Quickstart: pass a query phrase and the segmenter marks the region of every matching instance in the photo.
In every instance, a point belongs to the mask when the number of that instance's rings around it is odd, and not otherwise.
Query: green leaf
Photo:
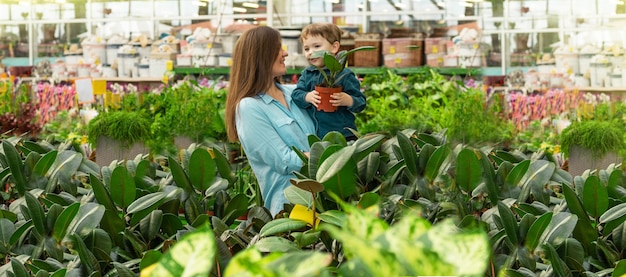
[[[520,183],[526,173],[527,172],[530,165],[530,160],[525,160],[521,162],[514,166],[510,173],[506,176],[505,183],[506,186],[513,187],[520,185],[521,187]]]
[[[541,236],[551,221],[553,213],[549,212],[542,215],[534,221],[527,233],[525,241],[525,245],[532,253],[535,249],[539,244]]]
[[[313,197],[311,193],[307,191],[301,189],[295,186],[290,186],[285,189],[284,193],[286,198],[290,203],[294,204],[298,204],[302,205],[306,207],[311,207],[313,202]]]
[[[117,212],[117,209],[106,186],[102,183],[98,177],[91,173],[89,177],[90,179],[90,183],[92,187],[93,193],[97,201],[101,204],[108,210]]]
[[[190,196],[195,194],[194,190],[187,174],[179,163],[173,158],[169,156],[168,160],[168,164],[170,168],[174,181],[177,186],[181,188]]]
[[[119,207],[125,210],[135,199],[136,195],[136,186],[134,180],[128,173],[126,168],[122,166],[117,166],[113,171],[111,177],[111,187],[110,191],[113,202]]]
[[[378,194],[371,192],[367,192],[363,194],[362,194],[360,199],[357,205],[358,208],[363,209],[368,209],[369,207],[376,206],[378,205],[380,201],[380,197]]]
[[[28,207],[28,211],[31,219],[35,228],[39,235],[43,236],[47,235],[45,221],[45,213],[40,203],[36,197],[31,194],[32,193],[27,192],[24,196]]]
[[[159,205],[162,203],[166,196],[164,192],[155,192],[143,196],[134,201],[128,206],[127,213],[131,214],[132,213],[136,213],[144,210],[150,207],[155,205]]]
[[[159,233],[161,229],[162,224],[163,220],[163,212],[160,210],[153,210],[150,214],[142,219],[139,224],[140,228],[143,238],[147,241],[151,241],[155,239]]]
[[[222,152],[217,149],[213,148],[209,148],[208,150],[216,164],[217,168],[218,171],[221,177],[227,180],[228,180],[229,184],[231,184],[235,182],[236,178],[235,174],[231,171],[231,166],[228,159],[226,158]]]
[[[519,245],[518,232],[518,225],[515,216],[509,208],[502,202],[498,202],[497,206],[500,217],[501,217],[502,223],[508,239],[512,245],[516,246]]]
[[[276,252],[287,252],[299,250],[298,245],[294,242],[290,240],[280,237],[264,237],[259,240],[255,245],[255,247],[260,250],[258,251],[271,253]],[[305,225],[307,224],[303,222]]]
[[[84,242],[79,235],[75,234],[69,234],[69,238],[71,242],[71,247],[77,252],[79,257],[80,257],[81,265],[85,266],[85,269],[89,272],[100,271],[101,269],[99,264],[96,258],[92,252],[88,249]]]
[[[591,243],[597,239],[598,235],[596,230],[593,226],[591,221],[580,200],[577,196],[572,187],[569,185],[564,184],[562,187],[565,198],[569,209],[573,214],[577,215],[578,219],[576,226],[573,233],[574,238],[578,239],[587,249],[592,248]]]
[[[33,173],[37,173],[41,176],[46,176],[46,175],[48,171],[54,163],[56,159],[58,151],[54,150],[45,154],[44,156],[40,158],[33,169]]]
[[[75,186],[69,186],[73,183],[71,182],[75,175],[83,160],[83,156],[81,154],[71,151],[63,151],[58,153],[54,163],[48,171],[50,175],[48,183],[46,188],[46,192],[51,192],[55,191],[57,184],[61,184],[64,190],[69,191],[73,191],[75,194],[76,188]]]
[[[623,260],[618,261],[616,265],[615,266],[612,276],[622,276],[626,274],[626,260],[622,259]]]
[[[373,151],[379,148],[385,138],[385,136],[381,134],[368,134],[363,137],[359,138],[354,144],[356,149],[355,148],[354,157],[355,161],[359,161],[373,153]]]
[[[155,267],[151,276],[168,277],[166,276],[178,277],[209,276],[212,271],[213,265],[215,262],[215,254],[217,251],[215,236],[212,232],[210,226],[207,224],[184,236],[172,247],[163,255]]]
[[[417,161],[418,157],[416,148],[412,143],[408,136],[401,132],[396,132],[396,136],[400,150],[401,155],[404,161],[411,176],[416,177],[418,176],[418,168]]]
[[[31,276],[26,268],[23,263],[19,262],[16,258],[10,258],[11,267],[13,271],[14,276]]]
[[[73,220],[78,213],[80,206],[80,202],[75,202],[64,209],[54,223],[54,227],[52,233],[53,236],[56,240],[58,244],[65,238],[67,230]]]
[[[82,235],[87,233],[93,229],[99,226],[102,218],[105,212],[105,208],[101,205],[94,203],[85,203],[80,206],[79,211],[77,215],[72,222],[68,228],[68,234],[77,234]]]
[[[451,152],[450,148],[446,146],[439,146],[435,151],[429,158],[425,168],[424,176],[432,183],[438,175],[440,170],[441,166],[448,157]]]
[[[93,229],[85,235],[83,239],[86,246],[89,250],[93,253],[97,260],[111,262],[111,253],[113,248],[113,244],[111,236],[103,229]]]
[[[339,173],[349,161],[352,161],[352,156],[356,148],[353,146],[347,146],[332,154],[328,158],[324,160],[320,166],[316,175],[316,179],[320,182],[323,183],[327,181]]]
[[[540,202],[546,205],[549,204],[549,195],[544,190],[545,185],[549,182],[556,168],[555,164],[545,160],[536,160],[531,163],[529,169],[521,181],[522,185],[522,192],[518,198],[518,202],[525,202],[530,195],[530,192]]]
[[[27,180],[24,174],[23,164],[22,159],[20,155],[14,145],[7,140],[2,140],[2,144],[5,156],[12,176],[15,182],[16,187],[19,196],[24,196],[27,186]]]
[[[600,223],[606,223],[619,218],[625,215],[626,215],[626,203],[621,203],[609,209],[604,213],[601,215],[599,219]]]
[[[342,227],[345,222],[346,222],[347,216],[344,212],[337,210],[330,210],[322,213],[317,217],[323,222],[329,223],[335,225],[339,227]]]
[[[306,227],[307,223],[303,221],[286,218],[280,218],[271,221],[264,225],[260,231],[259,236],[263,237],[270,236],[275,234],[293,231]]]
[[[381,162],[381,156],[379,152],[371,152],[366,158],[359,161],[357,165],[358,170],[359,178],[364,181],[366,185],[374,180],[379,169]]]
[[[573,214],[566,212],[561,212],[553,215],[552,219],[550,223],[542,235],[540,239],[541,244],[545,244],[548,243],[555,246],[559,246],[565,239],[572,235],[574,229],[578,220],[577,216]]]
[[[209,152],[202,148],[197,148],[192,154],[190,158],[189,167],[189,178],[192,185],[198,190],[203,192],[207,190],[212,183],[216,176],[216,166],[215,162],[209,153]]]
[[[546,255],[555,274],[555,276],[570,277],[572,276],[572,274],[558,254],[553,246],[549,244],[546,244],[542,247],[546,248],[547,251]]]
[[[467,193],[471,193],[480,183],[482,179],[482,169],[481,164],[476,153],[472,149],[464,148],[458,155],[456,165],[456,181],[459,187]]]
[[[597,218],[603,214],[607,210],[608,206],[608,193],[606,188],[601,182],[597,175],[590,175],[586,180],[583,187],[583,192],[582,199],[583,205],[585,209],[592,217]]]

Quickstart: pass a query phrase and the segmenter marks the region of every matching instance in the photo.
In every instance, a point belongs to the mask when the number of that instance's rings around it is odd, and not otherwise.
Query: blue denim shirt
[[[366,98],[360,89],[360,83],[353,72],[346,67],[338,76],[346,75],[337,83],[343,87],[343,91],[351,96],[353,100],[353,104],[351,107],[341,106],[334,112],[329,112],[319,111],[311,104],[305,101],[306,94],[314,89],[315,85],[323,82],[323,77],[320,71],[314,66],[310,66],[303,70],[292,95],[295,103],[300,107],[306,109],[315,122],[316,126],[316,133],[318,137],[323,138],[329,131],[338,131],[347,137],[355,135],[345,127],[356,129],[354,113],[362,112],[366,106]]]
[[[259,183],[265,206],[275,215],[283,209],[283,204],[288,202],[283,191],[290,185],[289,179],[295,177],[292,172],[301,170],[303,163],[291,146],[306,152],[310,150],[307,136],[315,133],[313,122],[306,112],[295,105],[291,97],[292,90],[283,86],[279,85],[285,96],[289,109],[273,98],[263,93],[256,96],[242,99],[238,105],[236,113],[236,126],[239,139],[253,171]]]

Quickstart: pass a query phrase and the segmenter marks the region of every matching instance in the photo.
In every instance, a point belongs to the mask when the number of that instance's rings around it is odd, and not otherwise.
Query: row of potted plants
[[[15,137],[3,139],[0,160],[5,203],[0,208],[0,255],[4,261],[0,274],[70,276],[131,275],[142,273],[148,276],[182,276],[187,272],[203,275],[273,274],[281,276],[288,272],[304,276],[323,275],[354,276],[406,275],[521,276],[551,275],[560,276],[619,276],[626,273],[626,266],[621,257],[626,246],[621,235],[624,229],[626,184],[623,171],[615,166],[574,177],[555,165],[550,153],[540,152],[529,154],[452,143],[442,134],[403,130],[390,137],[380,134],[365,134],[352,144],[347,144],[340,134],[332,133],[322,139],[310,136],[311,154],[285,194],[291,203],[285,206],[285,212],[273,218],[258,202],[258,196],[232,192],[237,182],[241,181],[226,157],[219,149],[193,146],[162,161],[140,157],[123,163],[100,167],[72,147],[58,148],[43,142],[34,142]]]

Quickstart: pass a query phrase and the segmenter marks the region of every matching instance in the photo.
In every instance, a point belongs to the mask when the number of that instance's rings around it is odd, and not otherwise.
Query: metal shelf
[[[230,73],[230,67],[206,67],[202,68],[194,67],[175,67],[173,71],[177,74],[187,75],[191,74],[210,75],[226,75]],[[431,68],[443,75],[461,75],[465,76],[468,75],[472,76],[481,75],[481,68],[465,68],[444,67],[440,68]],[[350,67],[351,70],[357,74],[361,74],[363,75],[379,73],[384,67]],[[408,74],[417,73],[428,67],[408,67],[404,68],[388,68],[399,74]],[[303,68],[287,68],[287,75],[300,74]]]

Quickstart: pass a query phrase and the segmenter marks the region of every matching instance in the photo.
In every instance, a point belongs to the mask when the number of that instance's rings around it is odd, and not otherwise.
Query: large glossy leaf
[[[33,173],[39,174],[39,176],[46,176],[46,175],[48,171],[54,163],[56,159],[58,151],[55,150],[47,153],[43,156],[38,161],[33,169]]]
[[[163,220],[163,212],[160,210],[153,210],[150,214],[142,219],[139,224],[140,230],[143,237],[146,241],[151,241],[156,238],[159,233],[160,232]]]
[[[324,160],[320,166],[316,175],[316,179],[320,182],[323,183],[327,181],[331,178],[338,174],[350,161],[353,161],[352,156],[356,148],[353,146],[342,147],[339,151],[332,153],[328,158]]]
[[[90,177],[90,183],[92,187],[93,193],[97,201],[101,204],[108,210],[117,212],[117,209],[106,186],[102,183],[98,177],[90,173],[89,179]]]
[[[84,242],[86,246],[94,255],[99,261],[104,261],[109,262],[112,260],[111,256],[111,252],[113,248],[113,243],[111,237],[107,232],[102,229],[92,229],[84,238]]]
[[[527,172],[530,165],[530,160],[525,160],[521,162],[517,164],[516,164],[506,177],[505,181],[505,185],[510,187],[521,186],[521,184],[520,183],[526,173]]]
[[[10,258],[10,261],[11,267],[13,271],[14,276],[20,277],[21,276],[30,276],[30,275],[24,264],[20,262],[16,259],[14,258]]]
[[[374,180],[374,178],[378,172],[380,165],[381,161],[381,157],[379,152],[372,152],[365,158],[359,161],[357,165],[359,177],[366,185]]]
[[[618,250],[622,251],[626,250],[626,225],[623,221],[623,223],[618,226],[618,227],[613,229],[611,233],[612,239],[613,237],[613,242]]]
[[[137,165],[134,178],[136,183],[138,187],[143,187],[145,188],[150,186],[150,181],[156,177],[156,168],[152,165],[150,161],[146,160],[141,160]]]
[[[135,199],[137,194],[136,190],[136,186],[134,180],[127,171],[125,167],[121,166],[117,166],[113,171],[111,177],[111,184],[110,191],[111,197],[114,203],[119,207],[125,210]]]
[[[607,186],[607,191],[609,196],[616,199],[620,199],[622,201],[626,201],[626,188],[624,188],[623,184],[624,180],[623,175],[623,171],[619,170],[615,170],[611,172]]]
[[[189,178],[192,185],[198,190],[202,192],[206,191],[212,183],[216,176],[216,167],[215,162],[209,153],[205,150],[201,148],[197,148],[192,154],[190,158],[189,167]]]
[[[181,219],[177,215],[171,214],[168,213],[163,215],[162,223],[161,227],[164,233],[168,235],[168,236],[172,236],[178,232],[178,231],[183,229],[183,225]]]
[[[563,185],[562,187],[565,198],[569,209],[573,214],[577,215],[578,219],[576,226],[573,233],[574,238],[580,241],[586,249],[591,249],[591,243],[597,239],[598,234],[584,208],[581,201],[577,196],[573,189],[570,185]]]
[[[540,242],[542,245],[547,243],[555,246],[559,246],[565,239],[571,236],[574,229],[576,225],[578,219],[576,215],[569,213],[565,212],[561,212],[553,215],[552,219],[550,223],[540,238]]]
[[[549,182],[556,168],[555,164],[545,160],[536,160],[531,163],[529,169],[526,173],[521,181],[522,185],[522,192],[518,198],[518,202],[526,202],[531,192],[537,200],[544,204],[549,204],[549,195],[544,190],[545,185]]]
[[[461,150],[457,157],[456,168],[456,183],[464,192],[469,193],[478,187],[482,179],[482,174],[483,174],[481,165],[476,153],[471,149],[465,148]]]
[[[75,202],[64,209],[58,217],[55,222],[54,227],[52,231],[52,235],[56,240],[59,244],[65,237],[67,233],[67,230],[73,220],[78,213],[80,206],[80,202]]]
[[[579,268],[581,271],[583,266],[586,255],[585,251],[581,243],[577,240],[573,238],[567,238],[563,244],[557,249],[557,253],[571,269],[575,269]]]
[[[136,213],[144,210],[155,205],[159,205],[162,203],[166,196],[164,192],[154,192],[156,193],[151,193],[143,196],[134,201],[128,206],[127,213]]]
[[[498,202],[497,206],[500,217],[509,242],[514,246],[520,245],[519,244],[518,225],[515,217],[511,210],[502,202]]]
[[[284,193],[288,201],[293,204],[298,204],[302,205],[306,207],[311,207],[311,206],[313,202],[313,197],[311,193],[309,192],[294,186],[290,186],[285,189]]]
[[[430,144],[426,144],[421,147],[421,148],[418,154],[417,165],[417,176],[422,176],[430,159],[437,149],[436,147]],[[417,179],[412,177],[411,177],[411,179]]]
[[[542,215],[535,220],[526,234],[525,245],[530,251],[534,251],[539,244],[541,237],[545,230],[549,225],[551,221],[553,213],[549,212]]]
[[[11,237],[16,230],[16,226],[9,220],[5,218],[0,218],[0,254],[4,255],[8,254],[8,250],[10,249],[10,244],[9,242]]]
[[[259,234],[261,237],[270,236],[275,234],[293,231],[303,228],[307,226],[306,222],[300,220],[296,220],[288,218],[280,218],[271,221],[264,225],[262,229],[260,230]]]
[[[323,222],[333,224],[339,227],[343,226],[343,225],[347,218],[347,216],[344,212],[336,210],[330,210],[325,212],[324,212],[319,215],[319,219]]]
[[[46,188],[46,192],[51,192],[55,191],[57,184],[61,184],[66,191],[75,190],[75,188],[69,188],[67,185],[71,184],[71,181],[75,175],[83,160],[83,156],[79,153],[71,151],[62,151],[57,154],[55,161],[51,167],[48,171],[49,175],[49,180]]]
[[[408,136],[401,132],[397,132],[396,135],[401,157],[404,159],[404,163],[406,164],[408,172],[412,178],[418,177],[418,166],[417,161],[418,157],[416,148],[411,141]]]
[[[24,174],[23,162],[21,157],[14,145],[7,140],[2,140],[2,145],[8,166],[10,170],[12,176],[15,182],[16,188],[19,196],[23,196],[25,194],[27,186],[27,180]]]
[[[188,196],[194,195],[195,193],[187,174],[179,163],[174,158],[170,157],[168,159],[168,164],[170,168],[175,184],[179,187],[183,189]]]
[[[309,176],[307,177],[313,178],[316,174],[323,156],[327,153],[327,149],[330,145],[330,143],[326,141],[320,141],[312,144],[311,145],[310,153],[308,163],[308,170]],[[342,147],[338,146],[329,148],[338,149]]]
[[[264,237],[259,240],[254,246],[260,251],[269,253],[280,252],[293,252],[299,250],[298,245],[294,242],[290,240],[280,237]]]
[[[217,149],[213,148],[209,148],[208,150],[217,167],[217,169],[221,177],[227,180],[230,184],[235,183],[236,177],[232,170],[228,159],[222,152]]]
[[[618,261],[614,269],[612,276],[622,276],[626,275],[626,260],[622,259],[623,260]]]
[[[547,259],[551,262],[551,266],[555,274],[555,276],[566,277],[571,277],[572,273],[571,272],[567,266],[559,256],[555,249],[552,245],[548,244],[543,245],[543,246],[546,250],[546,255]]]
[[[100,266],[96,258],[92,252],[88,249],[84,242],[79,235],[75,234],[70,234],[69,237],[73,250],[77,252],[79,257],[80,257],[81,265],[85,266],[85,268],[88,272],[99,271],[101,270]]]
[[[35,196],[28,192],[24,194],[26,202],[28,208],[28,212],[35,228],[39,235],[44,236],[47,234],[46,229],[45,218],[46,216],[42,206]]]
[[[152,272],[151,276],[176,277],[209,276],[212,271],[213,265],[215,262],[215,255],[217,251],[215,240],[215,236],[212,232],[210,226],[207,224],[187,234],[172,247],[162,256]]]
[[[68,234],[77,234],[81,235],[87,233],[93,229],[99,226],[102,218],[104,214],[105,210],[104,206],[94,203],[85,203],[80,206],[78,213],[68,228]]]
[[[380,146],[384,140],[385,136],[381,134],[368,134],[361,138],[360,138],[354,143],[355,147],[354,158],[357,162],[368,156]]]
[[[234,220],[243,215],[248,211],[248,205],[249,205],[247,196],[243,194],[237,194],[229,201],[226,207],[225,212],[226,217],[223,217],[225,224],[231,224]]]
[[[24,241],[34,227],[32,223],[32,220],[28,220],[20,226],[14,231],[9,240],[9,244],[19,246],[21,246]]]
[[[599,178],[595,175],[590,175],[586,180],[583,187],[583,192],[582,199],[583,205],[585,209],[592,217],[597,218],[603,214],[607,210],[608,206],[608,193],[606,187],[602,183]]]
[[[601,215],[599,219],[600,223],[606,223],[616,219],[620,218],[625,215],[626,215],[626,203],[621,203],[609,209],[604,213]]]
[[[433,154],[429,158],[424,171],[424,175],[431,183],[439,175],[440,169],[445,160],[447,159],[451,152],[451,149],[445,145],[437,148]]]

